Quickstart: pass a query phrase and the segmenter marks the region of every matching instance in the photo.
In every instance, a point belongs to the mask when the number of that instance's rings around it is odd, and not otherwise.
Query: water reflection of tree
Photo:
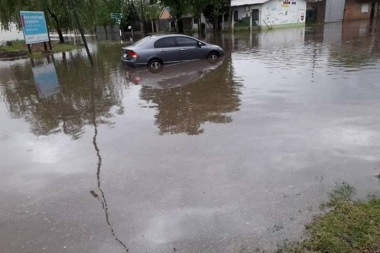
[[[108,47],[99,47],[95,60],[94,72],[89,65],[86,59],[80,53],[71,53],[68,61],[66,55],[60,60],[55,60],[54,62],[61,91],[47,98],[40,98],[35,84],[32,70],[29,65],[16,65],[12,67],[6,75],[1,75],[0,80],[3,84],[1,93],[7,105],[11,117],[18,118],[23,118],[30,123],[32,132],[37,135],[47,135],[60,132],[71,135],[73,139],[79,139],[82,133],[83,126],[93,123],[93,107],[94,105],[97,113],[96,118],[99,124],[112,124],[109,120],[112,116],[110,110],[112,106],[117,106],[121,107],[121,92],[111,79],[110,70],[118,68],[118,62],[119,52]],[[92,74],[94,79],[94,89],[93,93],[95,104],[91,104],[91,86],[89,83]]]
[[[219,123],[228,123],[232,122],[232,118],[227,113],[237,111],[240,104],[239,97],[239,90],[238,86],[233,80],[233,71],[230,54],[218,68],[208,73],[202,78],[189,85],[168,89],[158,89],[147,87],[143,87],[141,91],[141,98],[148,101],[151,101],[157,105],[156,124],[160,130],[160,134],[164,134],[169,133],[173,134],[184,133],[191,135],[197,135],[203,133],[202,124],[206,122]]]

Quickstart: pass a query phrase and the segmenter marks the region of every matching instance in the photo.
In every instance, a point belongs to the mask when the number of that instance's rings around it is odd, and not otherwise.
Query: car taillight
[[[129,50],[128,53],[129,56],[136,59],[140,56],[136,53],[136,52]]]

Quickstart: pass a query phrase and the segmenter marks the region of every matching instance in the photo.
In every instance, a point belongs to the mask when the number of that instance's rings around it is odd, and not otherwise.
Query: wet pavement
[[[221,45],[227,51],[224,59],[216,64],[197,62],[176,66],[167,66],[157,75],[146,71],[130,71],[120,66],[121,49],[118,45],[92,44],[95,66],[90,67],[83,51],[76,51],[33,62],[22,60],[0,63],[0,219],[0,246],[1,252],[215,252],[245,252],[261,249],[272,251],[285,239],[296,240],[302,235],[304,224],[310,220],[335,184],[345,181],[357,188],[359,198],[380,189],[379,182],[374,176],[380,172],[380,81],[380,32],[373,32],[368,23],[354,23],[275,30],[260,33],[211,36],[201,36],[204,40]]]

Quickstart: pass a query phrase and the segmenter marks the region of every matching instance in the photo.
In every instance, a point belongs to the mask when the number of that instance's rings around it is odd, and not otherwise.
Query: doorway
[[[252,26],[259,26],[259,19],[260,13],[258,9],[254,9],[253,11],[252,9]]]

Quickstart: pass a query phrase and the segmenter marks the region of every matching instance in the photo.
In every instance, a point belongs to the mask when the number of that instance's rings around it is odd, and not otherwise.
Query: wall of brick
[[[369,1],[354,1],[350,0],[352,1],[346,1],[346,5],[345,9],[344,18],[345,21],[354,20],[365,20],[365,19],[369,20],[371,16],[371,11],[373,10],[374,6],[373,2]]]

